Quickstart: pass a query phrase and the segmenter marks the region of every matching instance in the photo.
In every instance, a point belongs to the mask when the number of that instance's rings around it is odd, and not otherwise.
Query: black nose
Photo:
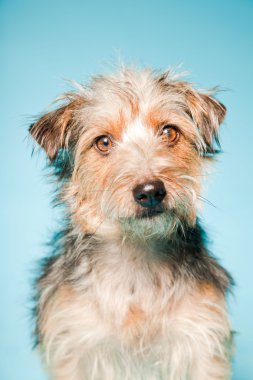
[[[166,191],[163,182],[159,180],[155,181],[152,181],[137,185],[133,190],[133,194],[135,201],[143,207],[149,208],[157,205],[162,202],[166,194]]]

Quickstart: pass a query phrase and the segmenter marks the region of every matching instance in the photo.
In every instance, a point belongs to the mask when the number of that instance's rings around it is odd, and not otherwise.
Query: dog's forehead
[[[169,79],[165,80],[164,77],[154,75],[152,72],[144,70],[144,71],[123,72],[123,73],[109,77],[101,77],[95,78],[91,85],[94,103],[108,110],[120,107],[126,109],[128,106],[134,112],[147,112],[150,108],[185,107],[186,103],[183,89],[180,87],[184,87],[183,82],[175,81]]]
[[[121,137],[122,143],[129,143],[137,141],[143,141],[143,143],[148,143],[148,141],[154,137],[155,133],[155,129],[151,126],[146,123],[141,117],[136,117],[135,119],[125,126],[126,127],[122,130],[122,134]]]
[[[137,76],[122,80],[116,77],[109,80],[105,78],[99,79],[92,85],[93,97],[89,114],[92,120],[91,125],[98,129],[110,133],[114,136],[127,138],[127,136],[141,137],[145,133],[149,133],[148,129],[155,131],[162,125],[168,123],[174,123],[186,116],[186,103],[183,94],[172,86],[165,86],[159,82],[156,78],[144,73],[145,75]]]

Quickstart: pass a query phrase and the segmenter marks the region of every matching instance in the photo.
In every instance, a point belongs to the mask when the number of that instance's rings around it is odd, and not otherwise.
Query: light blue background
[[[253,2],[249,0],[175,1],[156,0],[98,1],[0,0],[1,77],[0,148],[1,162],[0,168],[1,256],[1,272],[0,279],[1,299],[0,380],[37,380],[46,379],[36,353],[32,352],[31,347],[29,311],[30,281],[33,277],[36,260],[42,257],[45,251],[43,244],[55,226],[56,212],[51,210],[49,203],[51,186],[47,184],[42,172],[44,156],[31,159],[31,146],[26,139],[29,117],[40,113],[54,97],[68,88],[62,78],[70,78],[84,82],[90,74],[105,71],[104,61],[114,62],[120,53],[126,62],[135,62],[158,68],[165,68],[169,65],[183,63],[183,68],[191,71],[193,80],[202,88],[218,84],[229,91],[220,93],[219,97],[229,109],[226,122],[222,129],[222,145],[225,153],[219,157],[210,184],[208,198],[216,207],[205,206],[204,216],[212,242],[212,249],[234,276],[237,283],[234,300],[230,302],[231,315],[237,335],[237,347],[233,380],[252,380],[253,374],[252,278],[253,253],[252,246],[252,190],[253,95]]]

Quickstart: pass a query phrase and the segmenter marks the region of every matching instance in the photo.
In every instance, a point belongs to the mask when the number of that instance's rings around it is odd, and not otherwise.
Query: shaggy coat
[[[41,351],[54,380],[230,380],[230,366],[232,335],[226,308],[225,296],[232,283],[231,277],[207,251],[205,235],[197,216],[200,193],[200,183],[205,163],[211,160],[218,147],[218,129],[225,116],[226,109],[211,93],[198,91],[190,84],[171,72],[159,73],[148,69],[140,70],[124,68],[115,74],[94,77],[88,85],[76,85],[76,90],[63,96],[59,107],[38,119],[30,128],[30,133],[49,156],[49,163],[60,183],[58,198],[65,206],[66,219],[62,231],[55,236],[53,254],[43,261],[42,272],[36,283],[36,334]],[[157,206],[145,207],[132,194],[137,185],[157,180],[164,185],[163,199]]]

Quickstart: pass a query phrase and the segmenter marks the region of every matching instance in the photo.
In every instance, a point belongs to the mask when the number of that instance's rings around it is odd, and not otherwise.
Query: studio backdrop
[[[69,79],[84,83],[93,74],[110,72],[120,61],[140,67],[149,66],[154,69],[164,69],[175,65],[179,71],[189,71],[188,78],[199,88],[210,88],[217,85],[221,88],[217,98],[227,107],[227,116],[221,130],[222,153],[217,156],[211,173],[205,181],[208,186],[204,191],[205,201],[201,214],[209,234],[209,247],[221,264],[229,270],[235,279],[234,295],[229,296],[229,307],[236,343],[233,380],[249,380],[253,378],[253,330],[252,326],[253,298],[252,272],[253,260],[252,240],[253,190],[252,169],[253,163],[252,152],[253,130],[252,118],[253,58],[253,0],[210,1],[130,0],[123,1],[81,0],[65,1],[0,0],[1,83],[0,144],[1,163],[0,167],[1,261],[1,302],[0,379],[5,380],[41,380],[47,378],[37,353],[33,349],[34,339],[32,335],[33,324],[31,308],[36,264],[47,252],[45,243],[57,227],[60,212],[50,206],[53,186],[45,177],[45,154],[31,156],[33,146],[27,136],[30,122],[44,110],[54,98],[70,89]]]

